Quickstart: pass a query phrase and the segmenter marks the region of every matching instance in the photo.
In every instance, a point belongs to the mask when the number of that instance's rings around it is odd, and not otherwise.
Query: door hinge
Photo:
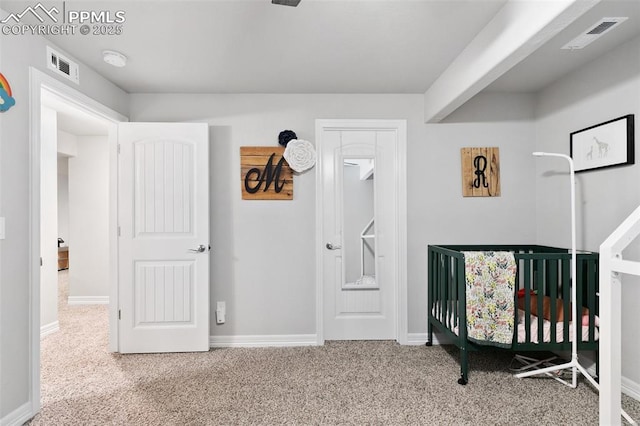
[[[121,235],[121,228],[119,225],[117,228],[117,236],[120,237]]]
[[[43,259],[44,258],[40,257],[40,266],[43,266]]]
[[[119,144],[117,144],[117,153],[120,154],[121,152],[121,145]]]
[[[119,308],[118,313],[118,320],[122,319],[121,318],[121,311]]]

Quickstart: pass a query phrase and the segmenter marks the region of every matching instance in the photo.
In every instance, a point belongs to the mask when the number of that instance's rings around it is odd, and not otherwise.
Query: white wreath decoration
[[[303,140],[295,139],[288,142],[283,155],[290,167],[295,171],[299,173],[309,169],[315,165],[316,159],[316,153],[313,145],[309,141]]]

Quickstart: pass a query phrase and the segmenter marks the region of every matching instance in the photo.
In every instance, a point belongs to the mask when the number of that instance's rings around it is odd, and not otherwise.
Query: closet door
[[[327,340],[396,340],[397,320],[397,282],[396,278],[397,259],[396,228],[398,220],[396,216],[396,195],[394,190],[395,176],[394,172],[397,131],[372,128],[329,130],[321,131],[320,151],[321,183],[322,239],[323,337]]]

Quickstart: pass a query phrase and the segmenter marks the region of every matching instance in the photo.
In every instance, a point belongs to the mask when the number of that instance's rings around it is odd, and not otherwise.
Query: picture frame
[[[635,160],[634,145],[634,115],[630,114],[570,133],[570,155],[574,162],[575,173],[634,164]]]

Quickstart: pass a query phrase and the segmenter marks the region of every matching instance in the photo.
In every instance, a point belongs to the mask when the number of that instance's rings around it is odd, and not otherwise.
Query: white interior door
[[[209,205],[208,128],[207,123],[121,123],[118,130],[119,156],[118,222],[119,226],[119,352],[126,353],[207,351],[209,347]]]
[[[373,129],[340,129],[322,130],[320,137],[322,239],[323,333],[325,340],[379,340],[396,339],[397,255],[397,241],[395,232],[397,225],[397,203],[394,186],[397,179],[395,175],[397,131]],[[371,182],[372,199],[350,191],[357,183],[358,176]],[[354,173],[356,182],[348,183]]]

